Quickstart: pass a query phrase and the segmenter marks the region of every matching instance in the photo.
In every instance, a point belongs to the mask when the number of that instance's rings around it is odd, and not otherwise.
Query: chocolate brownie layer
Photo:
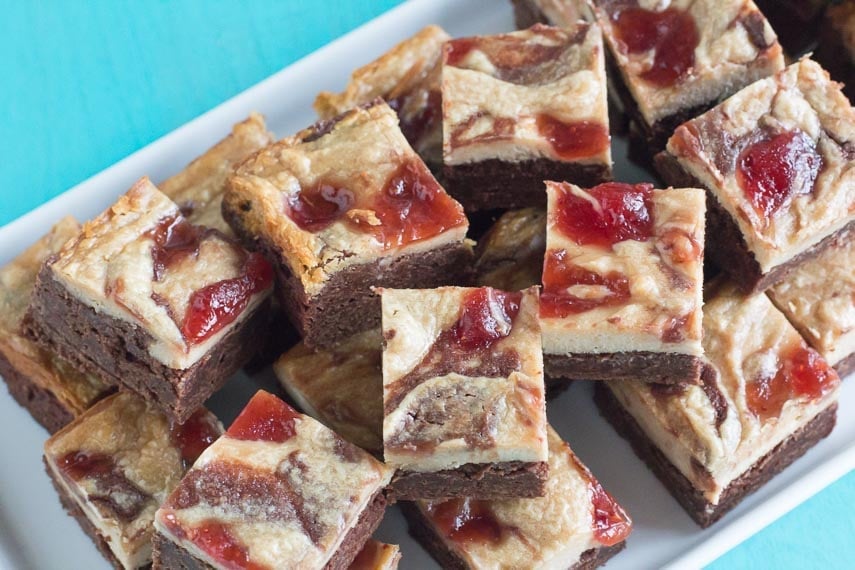
[[[381,522],[386,506],[386,499],[382,491],[377,493],[360,516],[355,526],[350,530],[333,556],[323,569],[327,570],[347,570],[350,565]],[[184,549],[164,537],[159,533],[155,533],[153,543],[153,557],[156,568],[167,570],[213,570],[214,567],[193,556]]]
[[[109,542],[103,537],[99,533],[74,500],[56,479],[52,471],[48,466],[46,460],[43,458],[45,469],[53,486],[58,494],[60,501],[65,511],[71,516],[76,519],[81,528],[92,540],[99,551],[112,566],[118,570],[124,570],[123,566],[110,549]]]
[[[681,384],[688,383],[695,384],[699,382],[702,362],[699,357],[686,354],[639,351],[640,352],[600,353],[561,355],[544,354],[545,375],[552,378],[565,378],[579,380],[618,380],[641,381],[665,384]]]
[[[700,491],[673,465],[647,436],[632,416],[626,412],[605,385],[600,384],[595,387],[595,401],[601,414],[632,447],[637,456],[645,463],[699,526],[706,528],[716,522],[737,505],[747,496],[757,490],[801,456],[822,439],[829,435],[836,422],[837,402],[831,405],[756,462],[751,468],[727,486],[722,493],[718,504],[714,505],[708,502]],[[704,468],[697,464],[698,469]]]
[[[254,313],[225,336],[220,342],[188,369],[180,370],[169,368],[151,356],[147,349],[154,339],[141,328],[98,312],[77,299],[52,277],[49,267],[45,266],[39,276],[28,314],[24,320],[25,334],[45,349],[59,356],[81,372],[98,376],[108,383],[126,388],[139,394],[159,407],[174,421],[183,422],[235,373],[263,345],[268,323],[267,304],[260,306]]]
[[[459,556],[447,547],[432,525],[425,518],[417,506],[409,502],[403,502],[399,504],[406,518],[410,535],[446,570],[469,570],[469,565]],[[608,560],[625,548],[625,541],[613,546],[587,550],[580,555],[580,560],[569,568],[569,570],[591,570],[603,565]]]
[[[418,499],[433,500],[464,496],[484,500],[505,499],[513,497],[539,497],[544,495],[549,465],[545,462],[531,463],[512,461],[489,464],[466,464],[454,469],[423,473],[417,472],[397,471],[390,484],[390,497],[395,500],[409,500]]]
[[[10,395],[24,408],[28,411],[35,420],[52,434],[59,430],[75,418],[74,413],[70,410],[50,391],[36,385],[26,376],[18,371],[0,352],[0,374],[6,382]]]
[[[405,288],[410,287],[431,288],[449,284],[464,285],[471,281],[472,250],[465,244],[458,242],[420,253],[409,254],[391,259],[379,259],[369,263],[354,265],[332,274],[320,293],[312,298],[306,298],[298,276],[281,262],[282,257],[274,246],[264,239],[257,244],[275,268],[280,302],[293,323],[302,334],[306,345],[313,348],[334,346],[337,342],[359,332],[380,326],[381,313],[379,296],[371,292],[371,287]]]
[[[749,250],[744,238],[736,222],[707,188],[706,254],[715,265],[724,268],[745,293],[754,293],[761,292],[784,279],[803,262],[816,257],[825,249],[839,240],[845,240],[848,233],[855,230],[855,222],[851,222],[836,232],[826,237],[818,243],[764,274],[753,253]],[[706,188],[701,182],[684,170],[677,160],[667,150],[657,154],[654,159],[655,168],[665,182],[676,187],[683,186]]]
[[[853,353],[839,361],[834,367],[835,370],[842,379],[846,376],[855,371],[855,353]]]
[[[507,162],[495,158],[476,162],[457,165],[447,165],[444,169],[445,189],[469,211],[499,208],[519,208],[531,206],[545,207],[547,200],[543,180],[569,181],[583,187],[589,187],[612,179],[612,173],[610,168],[602,164],[585,165],[576,163],[567,163],[550,159],[536,159],[517,162]]]

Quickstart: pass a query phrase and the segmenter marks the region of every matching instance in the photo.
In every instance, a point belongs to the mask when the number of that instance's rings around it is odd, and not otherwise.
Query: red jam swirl
[[[639,75],[642,79],[656,87],[671,87],[685,79],[695,64],[695,52],[700,40],[699,32],[693,17],[688,12],[673,7],[659,12],[636,7],[619,7],[611,11],[610,17],[617,38],[626,52],[630,54],[639,54],[654,50],[654,55],[651,67]]]
[[[587,121],[564,122],[550,115],[539,113],[536,117],[536,126],[541,136],[549,142],[558,156],[564,160],[574,160],[591,157],[605,152],[610,147],[610,136],[607,128],[600,123]]]
[[[295,420],[301,416],[286,403],[270,393],[260,390],[253,397],[227,430],[226,435],[234,439],[283,443],[295,435],[296,431]]]
[[[153,262],[155,281],[160,281],[168,268],[182,259],[191,256],[197,256],[202,239],[211,231],[206,228],[190,224],[181,214],[160,219],[159,224],[147,233],[154,240],[154,245],[151,251]]]
[[[756,143],[743,150],[737,160],[736,179],[758,215],[766,221],[798,195],[810,194],[813,190],[816,179],[823,165],[823,161],[816,148],[814,141],[801,130],[782,133]]]
[[[589,482],[589,487],[593,508],[593,531],[596,540],[605,546],[612,546],[625,540],[632,531],[632,523],[625,511],[601,485],[598,481],[591,478]]]
[[[574,265],[566,259],[566,250],[549,250],[546,256],[543,273],[543,291],[540,298],[540,316],[544,318],[564,318],[572,314],[578,314],[603,306],[613,306],[625,303],[631,296],[628,279],[617,271],[602,275]],[[598,286],[604,289],[605,294],[595,297],[580,297],[569,293],[568,289],[576,285]]]
[[[449,331],[452,339],[465,351],[488,349],[497,341],[508,336],[512,330],[513,322],[519,312],[522,294],[518,292],[510,293],[487,287],[470,290],[465,294],[462,311],[458,319]]]
[[[286,206],[287,215],[303,230],[313,232],[321,231],[340,218],[353,207],[355,200],[353,192],[346,188],[324,181],[320,181],[313,186],[302,189],[298,192],[289,196]]]
[[[268,570],[267,566],[251,561],[248,548],[237,539],[226,524],[213,520],[207,520],[194,527],[186,530],[182,529],[176,535],[190,541],[220,566],[229,570]],[[166,518],[167,526],[172,529],[178,524],[174,516],[167,514]]]
[[[557,201],[554,216],[554,223],[559,231],[581,245],[595,245],[610,248],[615,244],[629,239],[643,241],[652,236],[654,220],[652,200],[652,185],[647,183],[635,184],[608,182],[587,190],[587,196],[576,195],[567,184],[553,186],[557,191]]]
[[[749,381],[746,387],[746,398],[747,404],[752,413],[763,421],[778,417],[787,401],[796,398],[802,398],[812,401],[818,400],[839,385],[839,376],[816,351],[802,344],[798,345],[782,354],[779,361],[777,370],[774,375],[761,376]]]
[[[181,456],[185,469],[192,465],[205,449],[213,443],[220,435],[221,431],[214,417],[204,409],[200,409],[195,412],[182,424],[170,424],[170,434],[174,445],[180,450]]]
[[[477,44],[477,38],[458,38],[447,42],[444,46],[444,56],[446,64],[452,66],[459,66],[460,62],[472,51]]]
[[[503,527],[496,517],[487,501],[465,498],[459,498],[437,503],[429,503],[427,507],[427,513],[439,531],[443,536],[452,541],[462,544],[485,544],[496,545],[500,543],[504,536]]]
[[[99,453],[89,453],[81,451],[73,451],[66,454],[57,461],[57,465],[64,474],[73,480],[78,481],[85,478],[98,478],[112,473],[116,467],[113,457]]]

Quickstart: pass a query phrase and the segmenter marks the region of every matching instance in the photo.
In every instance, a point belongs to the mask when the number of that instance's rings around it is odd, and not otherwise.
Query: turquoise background
[[[330,41],[400,3],[396,0],[350,1],[346,0],[212,1],[24,1],[0,0],[0,181],[0,225],[10,221]],[[855,568],[855,474],[850,474],[714,563],[710,568]]]

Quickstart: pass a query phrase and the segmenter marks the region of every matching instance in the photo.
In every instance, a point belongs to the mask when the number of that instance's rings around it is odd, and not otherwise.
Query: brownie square
[[[699,185],[708,191],[708,230],[711,259],[747,291],[762,291],[785,278],[787,274],[852,228],[855,217],[855,170],[852,165],[855,142],[855,110],[828,75],[817,63],[804,58],[773,77],[756,82],[708,112],[680,126],[668,142],[667,151],[657,156],[657,168],[667,183]]]
[[[552,26],[568,28],[572,27],[580,20],[588,20],[591,16],[585,0],[511,0],[514,11],[515,22],[518,29],[525,29],[539,23]]]
[[[549,477],[543,497],[530,499],[480,500],[469,498],[459,498],[442,501],[419,501],[402,504],[412,534],[444,568],[466,569],[485,568],[559,568],[567,569],[594,568],[601,565],[623,548],[632,528],[632,522],[624,510],[594,477],[550,426],[547,431],[549,451]]]
[[[274,371],[281,385],[301,410],[329,427],[348,441],[377,455],[381,455],[383,450],[382,433],[383,410],[381,361],[382,339],[380,328],[359,333],[327,349],[310,349],[302,342],[282,355],[274,364]]]
[[[519,291],[540,283],[546,243],[546,210],[533,207],[508,211],[501,216],[479,242],[476,250],[475,279],[477,286],[488,286],[507,291]]]
[[[540,310],[546,375],[552,378],[637,381],[663,383],[698,383],[702,356],[701,338],[705,195],[702,190],[691,188],[658,190],[647,184],[606,183],[587,190],[568,183],[547,182],[548,204],[547,239]]]
[[[651,156],[663,148],[677,126],[708,109],[750,83],[773,74],[784,67],[782,50],[771,27],[751,0],[676,0],[653,7],[623,0],[593,0],[594,11],[610,52],[611,79],[624,107],[638,128]]]
[[[161,502],[176,486],[186,470],[206,447],[222,434],[222,428],[215,416],[203,408],[198,409],[184,424],[175,424],[157,409],[132,393],[122,392],[108,397],[96,404],[50,438],[44,445],[44,461],[49,475],[66,510],[75,517],[108,561],[118,570],[148,567],[151,561],[154,514]]]
[[[145,177],[102,214],[85,225],[82,231],[43,266],[38,277],[27,317],[27,332],[45,350],[57,354],[82,372],[95,375],[106,382],[132,390],[160,407],[174,421],[183,421],[252,356],[266,333],[266,303],[272,288],[272,269],[259,253],[249,253],[219,231],[190,224],[175,205]]]
[[[193,224],[216,229],[230,236],[233,232],[222,216],[221,207],[226,180],[236,166],[250,155],[274,141],[274,135],[267,130],[262,116],[253,112],[246,120],[234,125],[231,133],[192,162],[182,171],[159,184],[158,188],[178,205],[186,219]]]
[[[288,567],[346,569],[356,557],[382,518],[386,502],[383,490],[393,472],[366,452],[346,442],[316,421],[299,413],[271,394],[259,390],[222,437],[205,450],[155,515],[154,528],[156,532],[155,567],[174,568],[201,567],[230,567],[283,568]]]
[[[769,289],[767,293],[773,302],[803,336],[836,370],[841,377],[846,376],[855,369],[855,296],[855,240],[842,239],[826,249],[816,257],[806,262],[781,282]]]
[[[472,257],[471,246],[465,239],[468,223],[460,205],[448,196],[407,142],[397,125],[397,117],[390,107],[379,100],[366,107],[353,109],[332,121],[324,122],[267,147],[244,163],[230,179],[222,210],[227,220],[248,245],[261,249],[275,266],[282,304],[310,347],[329,346],[360,331],[380,326],[379,298],[370,290],[372,286],[402,287],[452,284],[467,280]]]
[[[440,81],[442,45],[451,37],[436,25],[430,25],[396,45],[377,59],[353,72],[344,91],[340,93],[321,92],[313,104],[321,120],[330,120],[355,107],[368,104],[378,97],[382,98],[397,112],[401,129],[408,142],[430,167],[436,172],[442,165],[442,133]]]
[[[705,368],[700,386],[665,387],[634,382],[608,382],[596,395],[603,415],[629,440],[639,457],[644,460],[696,522],[703,527],[709,526],[828,434],[835,423],[839,376],[814,349],[810,348],[765,295],[746,296],[733,284],[719,279],[708,286],[708,297],[704,309],[704,350],[709,363]]]
[[[546,420],[540,330],[537,318],[537,287],[513,293],[488,288],[445,287],[432,290],[381,290],[383,318],[383,434],[385,462],[398,470],[390,485],[396,499],[471,497],[487,499],[542,496],[547,476]]]
[[[442,77],[444,180],[449,193],[460,201],[467,210],[544,206],[546,202],[542,184],[545,179],[569,180],[582,185],[592,185],[611,178],[611,160],[605,72],[601,32],[595,24],[580,23],[568,29],[536,25],[527,30],[505,34],[454,39],[444,45]]]
[[[82,227],[73,219],[67,216],[53,226],[50,231],[0,270],[0,372],[13,398],[31,414],[34,419],[53,434],[110,391],[111,387],[94,376],[79,373],[55,355],[40,348],[23,334],[23,323],[39,270],[46,259],[60,250],[63,244],[77,235]]]

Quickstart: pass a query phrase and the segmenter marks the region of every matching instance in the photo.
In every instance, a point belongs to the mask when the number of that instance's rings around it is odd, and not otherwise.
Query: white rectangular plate
[[[59,218],[69,213],[84,221],[101,211],[143,174],[159,181],[174,173],[228,132],[231,126],[255,110],[264,113],[272,130],[280,136],[291,133],[315,121],[310,105],[320,89],[341,89],[350,72],[429,23],[439,24],[454,36],[509,31],[514,28],[509,2],[498,0],[411,0],[280,72],[6,226],[0,229],[0,264],[6,263],[39,237]],[[625,551],[610,562],[608,568],[702,567],[854,468],[855,465],[855,380],[848,381],[842,389],[838,424],[833,434],[709,530],[700,530],[596,411],[591,400],[591,386],[579,382],[548,406],[552,424],[634,519],[635,527]],[[0,403],[0,568],[52,569],[69,568],[110,568],[74,520],[63,512],[42,466],[41,454],[46,432],[2,389]],[[227,425],[258,386],[276,389],[269,371],[252,379],[241,374],[208,403]],[[402,568],[431,568],[437,565],[407,534],[404,520],[396,508],[391,508],[377,534],[378,539],[403,546]],[[628,163],[623,141],[615,141],[616,178],[625,181],[639,181],[649,177]]]

